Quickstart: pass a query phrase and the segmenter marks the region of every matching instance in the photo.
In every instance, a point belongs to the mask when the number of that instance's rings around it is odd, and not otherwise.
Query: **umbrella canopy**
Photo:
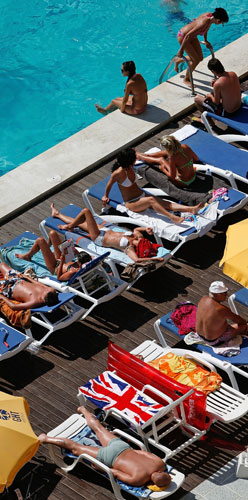
[[[39,446],[39,440],[34,433],[28,420],[29,408],[27,401],[22,397],[16,397],[0,391],[0,493],[7,487],[11,485],[17,473],[35,454]]]
[[[229,227],[226,234],[226,244],[223,257],[219,265],[224,264],[223,272],[241,284],[245,287],[248,287],[248,218],[238,223],[230,226]]]

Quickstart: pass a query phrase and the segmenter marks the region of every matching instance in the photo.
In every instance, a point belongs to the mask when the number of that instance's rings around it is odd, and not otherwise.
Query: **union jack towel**
[[[139,391],[112,372],[106,370],[94,379],[90,379],[87,383],[79,388],[83,395],[99,408],[103,410],[107,410],[111,408],[116,408],[131,419],[137,424],[142,425],[159,412],[164,407]]]

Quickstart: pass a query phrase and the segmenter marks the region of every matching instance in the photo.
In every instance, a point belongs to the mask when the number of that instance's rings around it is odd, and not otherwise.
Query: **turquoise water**
[[[199,0],[195,2],[187,0],[131,0],[36,0],[1,0],[0,34],[1,39],[0,106],[0,176],[56,144],[102,117],[95,109],[94,102],[105,106],[114,97],[123,95],[125,81],[120,72],[121,63],[126,60],[134,60],[138,71],[144,76],[150,89],[158,84],[159,77],[168,62],[178,49],[176,34],[181,26],[201,13],[215,10],[217,0]],[[230,20],[226,26],[212,26],[207,37],[216,50],[247,32],[248,24],[248,0],[243,1],[239,6],[236,1],[223,0],[219,4],[229,12]]]

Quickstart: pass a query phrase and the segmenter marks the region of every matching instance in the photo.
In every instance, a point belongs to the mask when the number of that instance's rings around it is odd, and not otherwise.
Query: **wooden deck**
[[[207,292],[210,281],[224,278],[218,264],[225,246],[225,233],[228,226],[247,217],[248,208],[223,218],[217,226],[203,238],[185,244],[174,258],[163,268],[147,277],[142,278],[134,288],[106,304],[97,308],[93,314],[83,322],[78,322],[65,330],[54,333],[38,355],[31,355],[27,352],[23,352],[11,359],[1,363],[0,389],[9,393],[26,397],[30,406],[30,420],[36,433],[45,432],[57,425],[75,411],[77,406],[77,387],[105,369],[107,357],[107,345],[109,338],[129,351],[143,341],[155,338],[153,324],[156,319],[170,310],[177,304],[189,299],[196,303]],[[39,449],[36,457],[21,470],[10,490],[8,498],[15,498],[14,489],[19,487],[24,497],[33,470],[33,480],[31,486],[31,499],[72,500],[113,500],[114,496],[107,481],[102,479],[98,474],[81,465],[74,472],[67,475],[56,468],[49,459],[47,445]],[[53,200],[59,209],[71,202],[82,206],[82,192],[88,187],[106,176],[111,168],[109,163],[93,171],[76,182],[2,226],[1,230],[0,243],[5,243],[25,230],[29,230],[39,234],[39,222],[50,213],[50,204]],[[171,462],[187,476],[182,489],[174,495],[173,499],[179,499],[230,460],[238,452],[216,448],[205,443],[196,443]],[[242,444],[246,438],[247,418],[243,420],[228,426],[215,425],[212,431],[209,435],[224,439],[234,439]],[[161,133],[139,145],[139,149],[143,151],[158,144]],[[183,121],[166,128],[166,133],[170,133],[188,121],[190,117],[185,117]],[[231,293],[240,287],[230,279],[224,277]],[[177,338],[168,333],[167,340],[171,346],[178,342]],[[242,88],[248,88],[247,81]]]

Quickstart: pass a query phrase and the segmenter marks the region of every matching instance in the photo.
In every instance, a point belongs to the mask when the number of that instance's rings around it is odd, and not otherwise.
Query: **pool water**
[[[149,90],[157,85],[159,77],[169,61],[178,50],[176,35],[180,27],[203,12],[215,10],[216,0],[197,0],[197,2],[188,0],[97,0],[24,0],[18,2],[11,0],[1,0],[0,31],[1,35],[0,110],[0,176],[63,140],[102,117],[95,109],[95,102],[105,106],[114,97],[123,95],[126,80],[120,72],[121,63],[126,60],[134,60],[138,71],[145,77]],[[229,12],[230,20],[224,27],[212,25],[208,37],[215,51],[247,32],[248,24],[248,0],[241,2],[223,0],[219,4]],[[204,56],[209,53],[204,47]]]

